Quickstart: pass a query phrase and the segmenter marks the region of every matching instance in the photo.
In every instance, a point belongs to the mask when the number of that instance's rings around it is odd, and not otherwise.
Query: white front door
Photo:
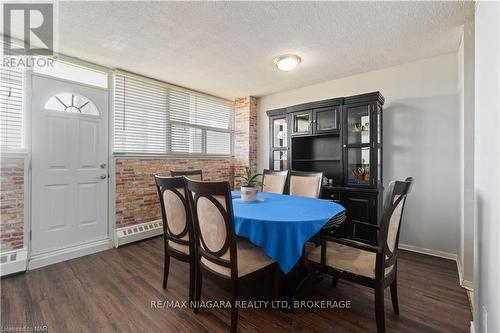
[[[107,160],[108,134],[108,94],[106,90],[46,77],[33,75],[32,84],[32,195],[31,256],[79,246],[108,238],[107,209],[107,192],[108,170]]]

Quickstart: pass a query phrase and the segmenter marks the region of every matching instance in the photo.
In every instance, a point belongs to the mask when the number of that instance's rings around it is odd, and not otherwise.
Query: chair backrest
[[[171,176],[173,177],[184,176],[193,180],[202,181],[203,179],[203,175],[202,170],[186,170],[182,171],[171,171]]]
[[[400,228],[404,209],[407,197],[411,190],[413,178],[409,177],[404,181],[393,181],[390,183],[385,197],[384,206],[380,227],[379,238],[379,244],[383,247],[386,254],[386,257],[390,259],[393,255],[397,255],[399,240]]]
[[[200,182],[186,179],[188,194],[192,211],[195,230],[197,248],[200,262],[207,268],[216,274],[227,277],[228,275],[237,277],[236,237],[234,232],[232,200],[230,186],[228,182]]]
[[[263,174],[263,181],[262,192],[281,194],[283,195],[288,175],[288,170],[283,171],[279,171],[264,169]]]
[[[302,196],[306,197],[319,198],[321,194],[321,189],[323,176],[323,172],[310,172],[294,171],[290,171],[289,191],[290,195]]]
[[[163,177],[154,175],[160,202],[164,233],[164,238],[169,241],[169,247],[179,252],[182,247],[188,246],[190,255],[194,253],[194,229],[192,223],[191,212],[187,195],[186,183],[184,177]]]

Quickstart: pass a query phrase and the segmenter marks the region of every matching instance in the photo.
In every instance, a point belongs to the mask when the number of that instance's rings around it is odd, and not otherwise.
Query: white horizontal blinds
[[[171,127],[171,153],[195,153],[199,154],[203,153],[203,137],[202,130],[198,128],[189,127],[184,125],[172,124]]]
[[[23,110],[24,96],[24,72],[22,68],[6,67],[0,67],[0,144],[2,150],[18,150],[24,148],[24,114]]]
[[[114,79],[114,152],[120,152],[131,153],[164,154],[167,152],[167,115],[166,110],[167,92],[165,86],[162,84],[144,80],[131,76],[119,74],[115,74]]]
[[[120,153],[159,154],[230,155],[232,151],[233,127],[233,107],[232,102],[205,95],[186,89],[179,88],[168,84],[145,79],[119,72],[114,74],[114,151]]]
[[[174,87],[169,87],[168,92],[168,108],[170,124],[170,148],[172,153],[199,153],[213,155],[231,155],[233,105],[231,102],[197,93],[192,91]]]
[[[207,154],[223,155],[227,155],[231,154],[231,133],[225,132],[219,132],[208,130],[206,132],[206,146]]]

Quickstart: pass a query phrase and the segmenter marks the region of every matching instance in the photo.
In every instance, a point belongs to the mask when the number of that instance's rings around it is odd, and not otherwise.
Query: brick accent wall
[[[171,170],[202,169],[206,180],[226,180],[234,185],[234,176],[241,174],[245,166],[250,166],[255,173],[257,166],[257,118],[256,97],[245,97],[235,100],[235,135],[234,158],[220,159],[117,159],[115,164],[116,168],[116,204],[116,224],[117,228],[153,221],[161,218],[153,174],[169,175]],[[2,158],[0,165],[0,175],[1,179],[0,192],[0,251],[4,252],[24,247],[24,158]]]
[[[234,154],[234,165],[235,175],[241,175],[246,166],[250,166],[253,172],[257,172],[257,104],[256,97],[249,97],[239,98],[235,100],[235,131]],[[239,187],[240,183],[236,180],[235,187]]]
[[[0,252],[5,252],[21,248],[23,247],[24,233],[24,158],[2,158],[0,164]]]
[[[227,159],[116,159],[116,227],[119,228],[161,219],[161,213],[159,207],[159,203],[153,176],[155,173],[161,175],[170,176],[170,170],[190,170],[199,169],[203,170],[203,176],[204,180],[214,181],[227,180],[232,184],[234,172],[232,162],[232,157]]]
[[[156,173],[162,175],[170,175],[170,170],[203,169],[204,180],[227,180],[237,188],[240,184],[235,184],[234,176],[241,174],[245,166],[250,166],[255,173],[257,166],[257,115],[256,98],[252,97],[236,98],[235,105],[235,131],[234,156],[226,159],[132,159],[121,158],[116,160],[116,189],[116,227],[120,228],[161,219],[161,215],[153,175]]]

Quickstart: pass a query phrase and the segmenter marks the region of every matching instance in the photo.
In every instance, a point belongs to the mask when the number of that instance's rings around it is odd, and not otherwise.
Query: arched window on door
[[[45,110],[57,111],[80,114],[99,116],[100,114],[97,108],[94,103],[87,98],[81,95],[72,93],[61,93],[51,97],[46,103],[45,106]]]

